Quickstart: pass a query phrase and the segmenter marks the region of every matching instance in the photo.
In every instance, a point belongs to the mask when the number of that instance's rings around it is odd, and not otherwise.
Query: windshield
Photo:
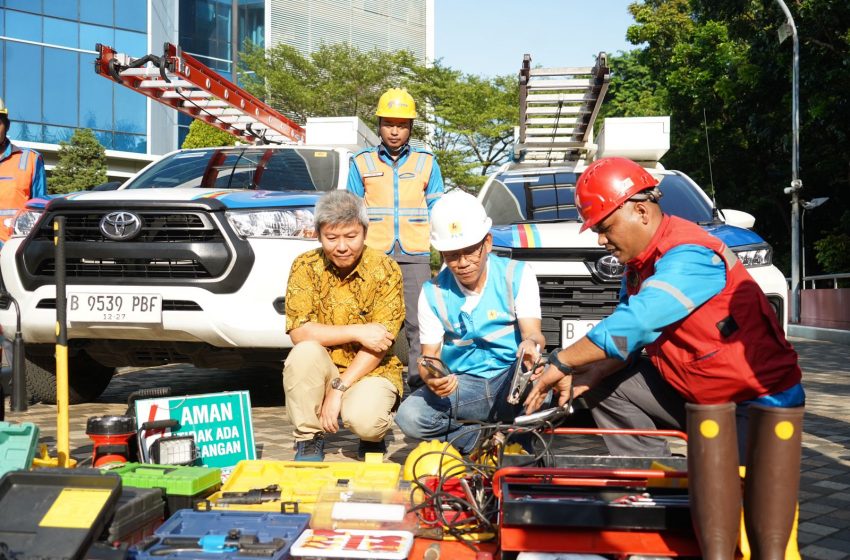
[[[577,174],[570,172],[556,172],[539,175],[521,175],[502,173],[496,177],[482,200],[485,209],[495,225],[508,225],[523,222],[555,221],[559,220],[580,221],[574,195]],[[664,195],[660,202],[663,212],[696,222],[709,222],[713,219],[711,206],[698,191],[697,187],[679,175],[662,175],[659,187]]]
[[[272,191],[328,191],[336,188],[340,164],[338,152],[330,150],[319,150],[303,148],[274,148],[249,146],[243,147],[180,152],[164,158],[128,184],[127,189],[162,188],[201,188],[267,190]]]

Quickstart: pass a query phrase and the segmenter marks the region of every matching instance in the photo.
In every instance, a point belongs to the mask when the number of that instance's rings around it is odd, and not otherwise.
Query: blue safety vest
[[[516,352],[522,338],[515,312],[515,296],[519,289],[524,263],[489,254],[487,280],[478,305],[469,313],[461,310],[466,299],[458,283],[449,269],[445,268],[436,278],[426,283],[423,287],[428,304],[443,324],[444,334],[441,358],[450,370],[456,373],[470,374],[489,379],[502,372],[516,361]]]

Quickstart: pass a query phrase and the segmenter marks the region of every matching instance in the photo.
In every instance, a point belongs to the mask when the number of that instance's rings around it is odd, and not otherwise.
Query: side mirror
[[[755,217],[749,213],[737,210],[729,209],[722,209],[720,212],[723,217],[726,224],[737,227],[748,229],[752,229],[755,222]]]
[[[120,181],[110,181],[93,187],[89,190],[94,191],[109,191],[116,190],[124,183]]]

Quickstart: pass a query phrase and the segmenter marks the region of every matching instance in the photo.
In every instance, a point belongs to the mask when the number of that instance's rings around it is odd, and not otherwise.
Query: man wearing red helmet
[[[575,201],[584,223],[582,230],[593,229],[600,243],[625,266],[620,302],[614,312],[573,345],[550,353],[549,364],[525,402],[528,412],[538,409],[552,388],[560,392],[559,403],[567,403],[570,393],[584,394],[598,426],[604,428],[689,428],[690,442],[725,448],[726,457],[719,457],[728,478],[716,489],[696,493],[710,496],[711,506],[694,510],[696,518],[717,525],[706,512],[721,512],[734,521],[736,517],[737,460],[735,443],[749,439],[750,452],[747,461],[748,490],[771,502],[760,509],[762,517],[790,530],[799,479],[800,431],[805,397],[795,351],[791,348],[765,295],[731,250],[696,224],[660,211],[658,181],[639,165],[625,158],[603,158],[588,166],[577,182]],[[666,442],[659,438],[619,437],[606,437],[606,445],[614,455],[655,456],[670,454]],[[702,538],[704,557],[728,557],[729,542],[708,543],[708,550],[723,549],[721,553],[708,552]],[[689,446],[689,471],[706,472],[706,468],[690,468],[691,461],[700,462],[700,455]],[[766,475],[766,468],[780,469],[785,476]],[[713,472],[709,482],[716,482],[721,475]],[[716,449],[705,456],[717,460]],[[773,557],[762,548],[760,558]],[[749,435],[743,432],[749,415]],[[736,411],[740,426],[736,436]],[[783,554],[787,535],[779,548]]]

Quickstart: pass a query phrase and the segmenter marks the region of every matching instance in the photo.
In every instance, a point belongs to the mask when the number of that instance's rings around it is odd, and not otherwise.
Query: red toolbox
[[[605,457],[592,461],[579,460],[576,467],[563,466],[542,468],[526,467],[506,467],[497,471],[493,478],[493,489],[500,501],[499,527],[501,551],[562,552],[614,555],[700,556],[699,546],[692,530],[685,470],[657,469],[648,467],[654,460],[630,458]],[[586,433],[606,433],[668,436],[686,439],[685,433],[672,431],[584,430],[558,429],[555,434]],[[635,464],[645,464],[647,468],[634,468]],[[669,462],[666,458],[655,461]]]

